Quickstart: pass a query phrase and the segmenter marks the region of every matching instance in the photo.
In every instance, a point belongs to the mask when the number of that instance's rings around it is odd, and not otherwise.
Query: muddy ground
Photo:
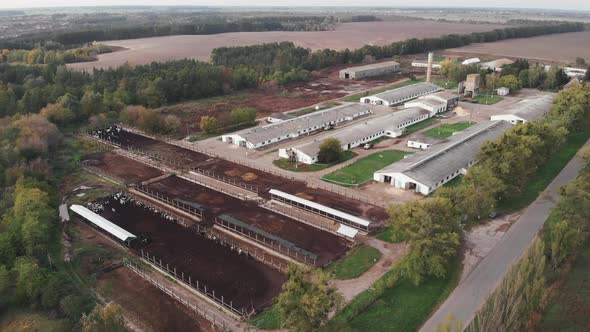
[[[145,244],[138,242],[136,251],[142,250],[159,259],[165,264],[176,268],[178,274],[183,273],[186,279],[190,275],[194,284],[198,279],[201,286],[206,285],[209,292],[214,290],[217,298],[223,296],[226,302],[233,301],[233,306],[247,310],[264,308],[272,304],[272,298],[278,294],[285,279],[284,275],[264,264],[243,254],[239,254],[230,248],[196,233],[189,229],[164,219],[159,215],[131,203],[123,205],[112,199],[108,199],[109,203],[101,214],[107,219],[134,234],[149,239],[149,243]]]
[[[241,221],[270,233],[293,243],[299,247],[319,256],[317,263],[321,266],[326,264],[343,256],[348,249],[348,241],[338,236],[271,211],[260,207],[254,203],[240,200],[231,196],[224,194],[174,176],[149,184],[148,189],[167,195],[172,198],[178,198],[198,203],[206,208],[206,219],[211,220],[222,214],[227,214]]]
[[[127,184],[135,184],[164,174],[162,172],[155,168],[146,165],[140,162],[133,160],[112,152],[103,152],[85,156],[82,162],[84,165],[93,166],[106,173],[124,181]]]

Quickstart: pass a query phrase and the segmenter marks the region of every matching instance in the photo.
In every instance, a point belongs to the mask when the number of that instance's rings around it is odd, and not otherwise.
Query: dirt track
[[[227,33],[212,35],[185,35],[110,41],[102,43],[127,49],[122,51],[98,55],[98,61],[81,63],[69,64],[68,67],[77,69],[88,70],[95,68],[117,67],[126,63],[135,64],[145,64],[154,61],[166,61],[190,58],[209,61],[211,52],[215,48],[227,46],[242,46],[285,41],[291,41],[297,45],[314,50],[327,48],[341,50],[346,48],[353,49],[359,48],[365,45],[383,45],[411,38],[433,38],[448,34],[459,34],[488,31],[502,27],[501,25],[483,24],[449,23],[417,20],[413,21],[344,23],[338,26],[334,31],[293,32],[276,31],[272,32],[249,32]]]
[[[224,296],[226,302],[233,301],[234,307],[248,309],[260,309],[270,305],[273,297],[279,293],[284,277],[281,273],[255,260],[244,255],[240,255],[229,248],[195,233],[191,230],[166,220],[147,210],[130,203],[123,205],[109,198],[110,203],[101,214],[110,221],[138,236],[144,236],[150,240],[149,244],[139,245],[138,251],[142,249],[171,267],[175,267],[178,273],[184,273],[185,277],[191,276],[194,284],[198,279],[201,287],[206,284],[209,292],[215,290],[216,297]]]

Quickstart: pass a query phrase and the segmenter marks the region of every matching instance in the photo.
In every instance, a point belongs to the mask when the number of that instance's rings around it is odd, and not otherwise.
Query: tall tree
[[[318,161],[322,163],[332,163],[338,161],[342,158],[343,152],[342,148],[341,143],[338,139],[334,138],[325,138],[321,143],[319,149],[318,157]]]

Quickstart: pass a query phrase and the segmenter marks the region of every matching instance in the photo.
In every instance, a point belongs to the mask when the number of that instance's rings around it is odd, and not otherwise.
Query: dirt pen
[[[125,157],[113,152],[102,152],[85,156],[82,162],[82,166],[88,166],[91,170],[101,174],[108,174],[109,176],[119,180],[124,184],[129,184],[138,183],[163,175],[163,172],[155,168],[146,165],[142,163]]]
[[[348,241],[336,235],[292,219],[259,206],[255,203],[241,200],[175,176],[174,176],[149,184],[145,189],[160,193],[174,199],[193,202],[203,207],[205,211],[205,219],[210,222],[222,215],[229,215],[236,219],[249,225],[274,235],[293,244],[298,247],[319,256],[315,265],[323,266],[343,256],[348,251]],[[270,240],[266,238],[265,242],[258,241],[267,244]],[[249,237],[256,238],[251,232]],[[277,246],[268,245],[274,248]],[[263,237],[258,235],[259,239]]]
[[[223,298],[225,302],[239,310],[243,308],[245,312],[262,309],[271,305],[273,299],[280,291],[281,286],[285,279],[280,272],[228,246],[224,246],[221,242],[196,233],[190,229],[164,219],[161,215],[131,203],[122,204],[113,198],[109,198],[101,215],[114,223],[147,241],[137,241],[134,249],[138,254],[142,252],[152,257],[157,261],[161,260],[163,265],[175,270],[178,275],[183,275],[185,279],[190,278],[193,285],[197,283],[199,289],[206,288],[208,293],[212,292],[216,298]]]

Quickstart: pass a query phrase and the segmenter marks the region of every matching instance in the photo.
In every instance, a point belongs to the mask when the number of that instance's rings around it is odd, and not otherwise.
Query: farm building
[[[393,61],[384,62],[371,64],[362,66],[354,67],[344,69],[339,72],[339,77],[343,79],[361,79],[369,77],[379,76],[394,73],[400,71],[400,63]]]
[[[576,76],[577,77],[572,78],[568,83],[564,85],[563,89],[567,89],[580,85],[583,81],[583,80]]]
[[[446,111],[449,111],[453,109],[458,105],[460,100],[460,96],[456,94],[452,93],[448,91],[441,91],[427,96],[428,98],[445,102],[446,104]]]
[[[269,123],[276,123],[281,122],[295,118],[294,116],[288,115],[289,114],[278,112],[280,113],[273,113],[268,116],[266,120]]]
[[[393,106],[419,97],[442,90],[439,86],[429,83],[415,83],[417,84],[410,85],[376,94],[374,95],[361,98],[361,103],[377,105]]]
[[[443,143],[448,141],[445,139],[437,138],[429,136],[423,134],[419,134],[414,137],[408,140],[407,145],[408,147],[418,149],[424,150],[432,146],[433,145]]]
[[[541,97],[531,98],[525,99],[515,104],[509,108],[502,114],[494,115],[489,118],[492,120],[504,120],[514,124],[524,123],[530,121],[538,119],[546,115],[551,109],[553,101],[553,97],[550,95],[545,95]]]
[[[478,58],[470,58],[465,60],[462,63],[462,65],[469,65],[479,63],[482,61]]]
[[[430,96],[423,96],[418,99],[405,103],[403,107],[408,108],[415,107],[425,109],[431,112],[432,116],[433,115],[447,111],[447,103],[443,101],[437,100],[439,99],[430,98]]]
[[[496,90],[496,91],[499,96],[505,96],[509,94],[510,93],[510,89],[507,87],[501,87]]]
[[[413,107],[396,112],[360,123],[356,124],[340,130],[333,134],[326,135],[319,137],[312,141],[292,148],[279,149],[279,157],[307,164],[312,164],[317,162],[321,143],[327,138],[335,138],[339,140],[342,145],[342,150],[348,150],[374,140],[382,136],[397,137],[402,135],[404,128],[413,124],[427,119],[434,114],[429,111],[421,108]]]
[[[136,236],[106,219],[83,206],[74,204],[70,206],[70,210],[71,210],[92,224],[93,226],[98,228],[107,233],[112,237],[116,238],[116,239],[129,245],[132,240],[136,238]]]
[[[307,114],[302,116],[263,126],[245,130],[230,134],[222,135],[222,141],[251,149],[255,149],[275,143],[286,139],[295,138],[301,135],[306,134],[347,121],[350,121],[364,115],[371,113],[371,109],[365,105],[357,104],[349,104]]]
[[[501,71],[503,66],[511,65],[515,62],[509,59],[504,58],[500,59],[499,59],[488,62],[482,63],[481,66],[482,69],[488,69],[494,71],[499,72]]]
[[[374,173],[374,180],[388,183],[397,188],[413,190],[424,195],[428,195],[437,188],[461,174],[466,174],[469,167],[476,163],[476,157],[482,144],[487,141],[494,140],[513,125],[505,121],[487,121],[472,126],[448,138],[447,142],[431,146],[426,150],[420,151]]]
[[[415,60],[411,62],[411,66],[413,67],[426,68],[428,67],[428,61],[424,60]],[[432,68],[435,69],[439,69],[441,68],[441,64],[436,62],[433,62],[432,64]]]

